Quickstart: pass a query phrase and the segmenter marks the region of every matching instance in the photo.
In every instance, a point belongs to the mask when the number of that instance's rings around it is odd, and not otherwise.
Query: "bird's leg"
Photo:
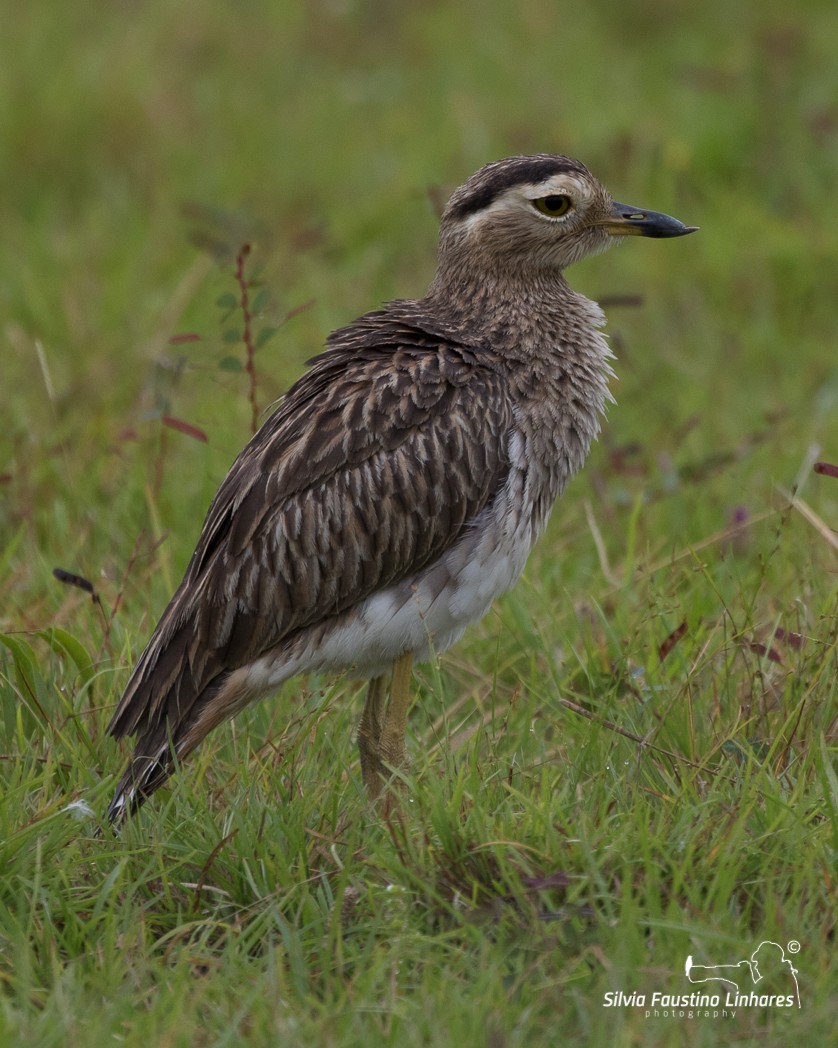
[[[382,727],[382,713],[387,690],[388,679],[385,675],[370,680],[364,707],[357,734],[357,741],[360,757],[363,782],[370,799],[375,799],[380,793],[386,772],[380,757],[379,750]]]
[[[409,653],[398,658],[394,664],[388,705],[384,711],[388,680],[385,676],[375,677],[370,682],[357,736],[364,785],[370,800],[376,800],[380,795],[384,784],[389,776],[389,769],[397,769],[406,765],[405,735],[407,715],[410,703],[410,691],[413,656]]]
[[[405,735],[407,715],[409,709],[413,656],[409,651],[398,658],[394,664],[390,694],[390,698],[381,730],[378,751],[379,759],[392,769],[398,769],[406,765]]]

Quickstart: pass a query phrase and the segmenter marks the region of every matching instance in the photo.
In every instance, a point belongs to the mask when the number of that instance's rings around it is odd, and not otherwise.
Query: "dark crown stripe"
[[[527,183],[538,183],[562,172],[587,173],[587,168],[579,162],[567,157],[555,155],[538,155],[515,158],[488,165],[474,175],[454,196],[449,205],[449,215],[454,218],[464,218],[487,207],[504,191],[514,186]]]

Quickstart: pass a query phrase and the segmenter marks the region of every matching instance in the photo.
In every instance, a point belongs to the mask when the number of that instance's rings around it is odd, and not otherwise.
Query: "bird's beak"
[[[665,238],[682,236],[695,231],[699,228],[687,226],[675,218],[657,212],[635,208],[629,205],[613,202],[610,214],[598,223],[604,227],[608,233],[614,236],[634,235],[655,238]]]

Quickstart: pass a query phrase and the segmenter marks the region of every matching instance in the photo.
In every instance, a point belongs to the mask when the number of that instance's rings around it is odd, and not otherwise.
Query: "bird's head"
[[[581,162],[564,156],[542,154],[507,158],[484,166],[453,193],[442,216],[440,235],[440,266],[443,270],[447,264],[491,272],[527,272],[562,269],[588,255],[606,249],[618,236],[678,237],[695,230],[667,215],[614,202],[607,191]]]

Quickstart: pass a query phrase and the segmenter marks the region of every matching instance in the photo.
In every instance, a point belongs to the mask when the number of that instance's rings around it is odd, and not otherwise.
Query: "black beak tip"
[[[642,224],[644,234],[653,238],[672,238],[684,236],[697,231],[699,227],[685,225],[678,220],[668,216],[651,214],[646,222]]]
[[[654,221],[643,227],[642,228],[642,235],[652,238],[672,238],[684,236],[697,231],[700,228],[696,226],[686,226],[674,219],[669,219],[665,222],[661,221]]]

